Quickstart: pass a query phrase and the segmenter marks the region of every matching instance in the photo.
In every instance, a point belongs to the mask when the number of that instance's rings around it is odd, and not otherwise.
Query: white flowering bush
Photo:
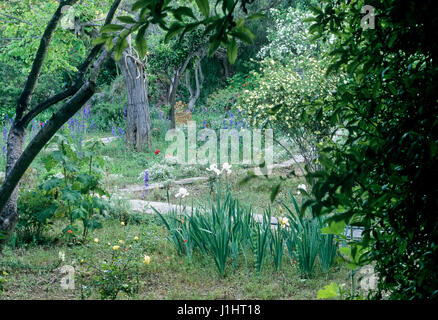
[[[273,26],[267,30],[267,34],[268,44],[261,48],[257,56],[257,57],[262,59],[269,58],[279,61],[285,61],[291,56],[310,56],[315,54],[320,49],[320,44],[311,40],[311,35],[308,31],[311,23],[304,21],[310,17],[310,13],[305,11],[299,10],[291,7],[286,11],[279,10],[274,8],[270,9],[270,13],[274,22]]]
[[[339,75],[325,76],[326,70],[324,60],[305,56],[293,58],[285,65],[270,58],[262,61],[260,71],[253,74],[253,89],[244,91],[239,100],[237,107],[238,111],[244,111],[253,127],[273,128],[276,135],[288,136],[297,147],[299,152],[305,158],[305,163],[310,166],[315,156],[316,144],[330,135],[328,104],[340,79]]]
[[[175,172],[174,168],[166,164],[156,163],[147,169],[149,176],[151,182],[161,182],[165,180],[171,180],[175,178]],[[144,172],[141,172],[138,177],[139,181],[144,179]]]

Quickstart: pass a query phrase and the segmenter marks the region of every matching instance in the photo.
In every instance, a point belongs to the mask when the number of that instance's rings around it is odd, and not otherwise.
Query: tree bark
[[[195,85],[195,89],[192,88],[190,82],[190,73],[188,70],[186,73],[186,86],[189,92],[190,96],[188,106],[188,110],[192,111],[200,95],[200,89],[203,79],[203,77],[201,69],[201,58],[196,62],[194,70]]]
[[[167,96],[167,100],[171,108],[169,112],[169,117],[171,121],[171,127],[174,128],[176,127],[175,118],[175,111],[176,95],[181,77],[184,75],[188,65],[193,57],[200,54],[204,50],[203,46],[198,48],[189,54],[181,67],[175,70],[174,71],[170,80],[170,84]]]
[[[127,122],[126,137],[128,145],[141,152],[146,144],[149,150],[151,147],[151,130],[149,106],[147,82],[143,64],[138,59],[133,56],[130,49],[126,49],[122,57],[118,62],[119,67],[123,75],[126,88],[127,98]]]

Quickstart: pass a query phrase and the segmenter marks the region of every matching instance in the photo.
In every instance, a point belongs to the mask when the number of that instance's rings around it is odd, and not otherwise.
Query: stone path
[[[143,192],[147,190],[152,190],[157,188],[161,188],[160,189],[165,187],[165,183],[161,183],[160,182],[156,183],[152,183],[148,186],[147,187],[143,185],[132,185],[126,188],[121,189],[117,190],[121,193],[128,193]],[[192,184],[196,182],[203,182],[208,181],[208,177],[191,177],[193,178],[189,178],[178,180],[173,182],[173,184],[178,185],[185,185]]]
[[[162,214],[167,214],[174,210],[182,211],[183,207],[179,205],[170,204],[162,202],[147,201],[143,200],[132,199],[127,201],[130,203],[131,210],[142,213],[149,214],[156,214],[154,208]],[[263,215],[255,213],[254,217],[257,222],[263,222]],[[277,217],[271,217],[271,225],[277,225],[278,221]],[[191,207],[186,207],[187,211],[190,213]]]
[[[117,191],[124,194],[129,193],[143,192],[147,190],[152,190],[158,188],[160,189],[166,187],[166,183],[158,182],[156,183],[152,183],[148,186],[140,185],[130,185],[129,187],[120,189]],[[294,159],[290,159],[278,164],[274,164],[270,167],[273,169],[284,168],[288,168],[292,166],[296,163],[304,162],[304,158],[298,154]],[[199,182],[205,182],[209,180],[209,178],[204,176],[199,177],[194,177],[177,180],[172,183],[178,185],[187,185]]]

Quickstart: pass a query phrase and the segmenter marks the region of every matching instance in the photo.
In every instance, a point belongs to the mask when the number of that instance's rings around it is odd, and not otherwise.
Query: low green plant
[[[184,214],[178,214],[176,209],[170,211],[169,215],[167,220],[154,208],[152,209],[158,214],[162,221],[168,232],[168,237],[169,241],[173,244],[178,254],[179,255],[183,255],[187,253],[184,244],[184,240],[188,240],[183,238],[182,230],[185,226],[188,221],[184,220],[185,216]]]
[[[281,269],[282,261],[284,253],[285,245],[284,228],[281,223],[277,223],[277,227],[275,228],[271,228],[271,232],[270,239],[271,237],[270,245],[270,249],[271,255],[273,259],[275,269],[278,271],[282,270]]]
[[[253,236],[250,238],[254,240],[253,251],[255,258],[255,263],[257,271],[260,273],[263,267],[270,243],[271,221],[271,213],[270,209],[267,209],[263,217],[263,220],[256,224],[254,228],[252,228]]]
[[[94,258],[79,256],[80,266],[79,272],[82,298],[88,295],[94,290],[99,294],[101,299],[108,299],[115,300],[121,292],[131,297],[138,291],[140,273],[150,262],[151,258],[143,253],[144,243],[137,237],[125,240],[119,240],[115,243],[100,244],[96,238],[93,245]],[[87,274],[93,274],[92,279],[87,279]],[[95,258],[103,256],[102,259]]]
[[[41,244],[46,240],[45,235],[52,227],[53,222],[55,218],[54,216],[58,206],[55,203],[54,195],[43,190],[32,190],[28,191],[24,191],[19,194],[18,207],[18,211],[21,213],[15,231],[15,245],[31,243]]]
[[[293,259],[295,259],[298,263],[299,268],[302,274],[306,277],[311,277],[313,274],[315,263],[319,247],[319,224],[314,220],[304,219],[299,217],[295,217],[290,220],[295,220],[293,223],[290,234],[286,241],[289,253]]]
[[[246,250],[246,246],[251,245],[250,239],[251,235],[250,229],[256,225],[253,220],[251,210],[240,206],[239,202],[233,198],[231,192],[227,187],[225,191],[221,191],[220,180],[216,181],[216,198],[211,198],[208,206],[201,208],[193,208],[190,214],[187,211],[185,206],[171,211],[167,218],[154,209],[161,219],[169,234],[169,239],[173,244],[179,254],[186,254],[191,258],[192,251],[198,249],[202,254],[210,255],[213,259],[219,275],[225,276],[228,260],[232,257],[234,267],[238,267],[238,261],[240,250]]]
[[[333,265],[336,255],[338,249],[338,245],[335,239],[333,234],[320,234],[320,242],[319,246],[318,255],[319,260],[323,273],[327,273]]]
[[[0,270],[0,296],[3,292],[5,287],[5,284],[8,282],[7,275],[8,277],[8,273],[4,270]]]
[[[319,217],[313,217],[310,207],[304,213],[300,208],[294,196],[289,192],[290,197],[294,210],[283,204],[288,212],[288,216],[291,222],[288,234],[286,237],[286,243],[290,257],[298,262],[298,266],[301,272],[305,277],[309,277],[313,276],[316,258],[319,257],[319,261],[323,272],[327,272],[332,267],[337,250],[337,245],[334,239],[333,235],[322,234],[321,230],[323,223]]]
[[[101,227],[100,218],[109,205],[103,197],[108,195],[103,186],[103,159],[99,157],[95,156],[95,149],[99,144],[99,142],[91,141],[87,141],[81,152],[77,151],[69,136],[56,135],[53,140],[57,145],[57,149],[51,152],[42,159],[47,173],[42,184],[39,186],[38,191],[45,196],[49,195],[52,202],[47,212],[59,218],[67,218],[67,224],[63,230],[64,235],[70,240],[74,240],[79,232],[78,226],[74,223],[78,220],[82,223],[82,239],[84,240],[87,236],[89,231]],[[62,172],[54,173],[58,170]]]

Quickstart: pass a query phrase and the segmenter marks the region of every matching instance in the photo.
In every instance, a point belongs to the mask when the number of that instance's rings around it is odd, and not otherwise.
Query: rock
[[[134,192],[143,192],[147,190],[152,190],[158,188],[160,189],[165,187],[166,183],[153,183],[148,186],[147,187],[142,185],[135,185],[127,187],[128,188],[119,189],[119,192],[125,193]],[[208,181],[208,177],[194,177],[192,178],[188,178],[179,180],[172,182],[176,185],[185,185],[192,184],[197,182],[201,182]]]
[[[172,210],[177,210],[181,211],[182,208],[179,206],[171,204],[161,202],[157,202],[140,200],[129,200],[129,204],[130,204],[132,210],[143,213],[150,214],[156,214],[156,212],[151,208],[154,208],[159,212],[162,214],[166,214],[170,212]]]
[[[378,277],[374,270],[374,266],[372,265],[367,265],[360,268],[356,275],[357,277],[358,285],[358,289],[362,291],[365,295],[371,290],[376,290],[377,288],[378,281]]]
[[[119,137],[115,137],[111,136],[113,137],[105,137],[100,139],[101,142],[105,144],[108,143],[112,142],[113,141]]]
[[[179,185],[183,185],[192,184],[196,182],[201,182],[208,181],[209,178],[207,177],[191,177],[193,178],[188,178],[179,180],[174,182],[175,184]]]
[[[112,180],[113,181],[124,177],[123,176],[122,174],[111,174],[108,176],[109,180]]]

